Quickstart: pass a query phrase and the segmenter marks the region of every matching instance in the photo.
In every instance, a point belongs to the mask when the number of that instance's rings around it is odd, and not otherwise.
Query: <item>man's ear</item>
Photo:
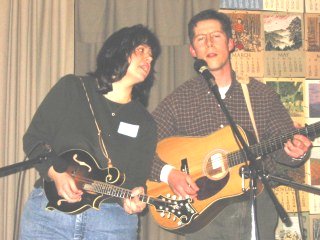
[[[196,56],[197,58],[196,53],[192,45],[190,43],[189,48],[189,49],[191,56],[195,58]]]
[[[235,47],[235,44],[233,39],[231,38],[229,38],[228,43],[229,52],[233,52]]]

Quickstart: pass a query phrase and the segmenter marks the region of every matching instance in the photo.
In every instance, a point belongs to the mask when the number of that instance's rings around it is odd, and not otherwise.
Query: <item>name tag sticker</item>
[[[138,133],[139,127],[139,125],[135,125],[123,122],[120,122],[118,130],[118,133],[121,134],[131,137],[135,138],[135,136],[136,138]]]

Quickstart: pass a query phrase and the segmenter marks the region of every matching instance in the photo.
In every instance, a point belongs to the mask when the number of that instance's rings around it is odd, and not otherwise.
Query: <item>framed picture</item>
[[[309,235],[310,240],[316,240],[320,239],[320,215],[316,214],[318,215],[310,215],[309,218],[310,223],[309,224],[309,229],[310,237]]]

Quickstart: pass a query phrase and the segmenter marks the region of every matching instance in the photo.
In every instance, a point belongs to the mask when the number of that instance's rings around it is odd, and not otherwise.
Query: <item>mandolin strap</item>
[[[79,78],[81,82],[87,99],[94,121],[97,131],[99,143],[101,150],[106,159],[107,159],[108,163],[108,167],[112,167],[112,162],[110,158],[105,144],[102,137],[102,132],[100,128],[94,113],[92,105],[88,94],[83,80],[82,77],[79,77]]]

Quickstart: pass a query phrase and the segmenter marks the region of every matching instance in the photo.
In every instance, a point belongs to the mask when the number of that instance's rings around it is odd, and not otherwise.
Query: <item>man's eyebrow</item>
[[[209,33],[201,33],[194,35],[194,37],[202,35],[212,34],[219,33],[223,34],[224,32],[220,30],[216,30],[218,31],[214,31]]]

